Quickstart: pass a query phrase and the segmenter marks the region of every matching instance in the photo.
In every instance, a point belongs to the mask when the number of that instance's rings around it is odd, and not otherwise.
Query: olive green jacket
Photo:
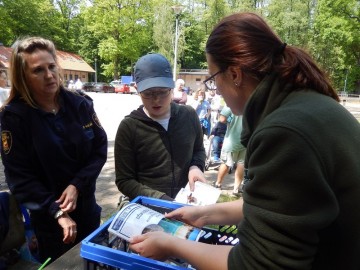
[[[203,171],[205,160],[205,154],[202,131],[198,117],[194,109],[189,106],[179,105],[171,103],[171,115],[167,131],[157,122],[148,117],[143,110],[143,106],[141,106],[123,119],[119,126],[115,141],[115,158],[116,184],[120,192],[132,199],[139,195],[160,198],[165,194],[174,198],[182,186],[184,188],[188,181],[189,166],[196,165]]]
[[[360,269],[360,124],[342,105],[329,97],[310,90],[294,90],[289,87],[280,87],[275,75],[270,75],[259,84],[246,106],[243,119],[242,144],[247,147],[243,212],[245,218],[239,225],[240,244],[231,250],[228,260],[229,269],[349,269]]]

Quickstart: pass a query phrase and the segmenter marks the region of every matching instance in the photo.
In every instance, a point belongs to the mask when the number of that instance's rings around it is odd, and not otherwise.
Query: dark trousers
[[[220,158],[221,151],[223,142],[224,141],[224,137],[216,136],[214,136],[212,142],[212,149],[213,157],[216,158]]]
[[[63,230],[55,219],[46,213],[31,213],[31,222],[37,239],[39,251],[39,258],[41,263],[51,257],[51,262],[55,260],[81,241],[100,226],[101,207],[96,204],[89,202],[89,207],[78,205],[76,210],[70,214],[71,218],[77,223],[77,237],[74,243],[70,244],[63,244]]]

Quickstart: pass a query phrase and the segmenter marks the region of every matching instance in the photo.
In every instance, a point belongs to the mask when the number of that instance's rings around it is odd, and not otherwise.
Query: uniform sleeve
[[[31,153],[31,145],[32,143],[30,134],[26,133],[28,129],[26,121],[11,113],[5,112],[3,117],[1,119],[1,129],[2,145],[1,150],[2,162],[3,162],[6,180],[10,190],[15,196],[17,200],[28,208],[34,210],[48,209],[55,200],[55,196],[50,187],[46,186],[46,181],[42,178],[41,174],[37,173],[37,165]]]
[[[106,133],[101,125],[100,121],[97,116],[93,106],[93,102],[88,102],[88,112],[92,122],[94,137],[92,140],[92,149],[88,159],[87,159],[83,165],[76,174],[74,178],[69,182],[78,188],[79,192],[90,191],[88,190],[94,191],[95,189],[96,181],[107,159],[107,154],[108,146],[107,137]]]
[[[316,151],[311,142],[299,133],[283,127],[273,127],[262,130],[253,136],[247,150],[250,154],[248,160],[248,175],[249,181],[245,185],[243,213],[244,219],[239,226],[240,244],[231,250],[228,260],[229,269],[310,269],[316,253],[319,240],[319,232],[334,220],[338,213],[338,203],[326,179],[326,170],[320,154]]]
[[[134,145],[134,140],[136,136],[135,131],[136,130],[135,123],[129,121],[125,118],[120,124],[118,128],[115,140],[114,152],[115,158],[115,168],[116,178],[115,182],[120,192],[125,195],[132,199],[138,196],[144,196],[157,198],[161,198],[165,193],[159,191],[142,184],[137,180],[136,161],[136,149]]]

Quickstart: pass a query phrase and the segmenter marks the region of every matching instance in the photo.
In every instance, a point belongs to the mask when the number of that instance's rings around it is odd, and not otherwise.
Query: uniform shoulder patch
[[[2,148],[5,154],[9,154],[12,146],[12,136],[10,131],[5,130],[1,132]]]
[[[96,113],[95,112],[92,116],[94,122],[99,128],[103,129],[103,128],[98,118]]]

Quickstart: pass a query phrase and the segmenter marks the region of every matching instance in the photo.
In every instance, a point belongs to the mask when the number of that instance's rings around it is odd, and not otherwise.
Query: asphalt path
[[[141,98],[137,95],[124,94],[108,93],[102,93],[88,92],[87,94],[93,99],[94,103],[95,110],[99,119],[107,134],[109,142],[115,140],[116,133],[118,126],[123,118],[127,115],[133,110],[138,108],[141,103]]]

